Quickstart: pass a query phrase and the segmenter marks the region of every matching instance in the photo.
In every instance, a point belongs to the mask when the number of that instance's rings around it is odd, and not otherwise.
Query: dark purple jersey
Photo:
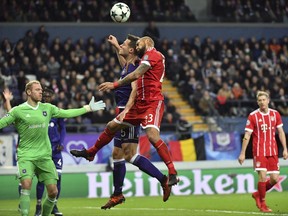
[[[127,84],[129,85],[118,87],[115,91],[115,97],[116,103],[119,108],[125,108],[125,106],[127,103],[132,89],[131,84]],[[138,66],[139,65],[138,62],[134,64],[136,65],[130,64],[129,64],[127,69],[127,65],[125,65],[121,73],[121,75],[120,79],[122,79],[130,73],[134,71]]]
[[[60,152],[57,148],[63,144],[66,133],[66,131],[64,119],[60,118],[52,118],[50,121],[48,129],[48,133],[51,144],[52,150],[52,158],[61,156],[61,150]]]

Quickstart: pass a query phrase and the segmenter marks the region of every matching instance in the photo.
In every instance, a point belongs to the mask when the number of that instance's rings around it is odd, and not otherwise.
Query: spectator
[[[160,32],[158,28],[153,20],[152,20],[148,22],[148,26],[146,26],[142,34],[142,36],[148,36],[152,38],[157,46],[158,48],[160,36]]]
[[[218,116],[219,114],[215,107],[215,101],[210,95],[210,94],[208,90],[204,90],[203,95],[201,98],[199,102],[200,114],[204,116]]]

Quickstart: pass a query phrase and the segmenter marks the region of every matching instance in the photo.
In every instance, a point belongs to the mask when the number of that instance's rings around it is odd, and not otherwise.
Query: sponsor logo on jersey
[[[42,112],[43,116],[47,116],[47,112],[45,111]]]

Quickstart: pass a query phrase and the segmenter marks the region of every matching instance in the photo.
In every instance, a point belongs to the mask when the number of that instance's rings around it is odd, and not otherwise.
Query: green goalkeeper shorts
[[[25,179],[33,179],[34,175],[36,175],[39,181],[44,183],[45,185],[52,184],[56,184],[58,179],[58,174],[56,170],[55,165],[52,159],[42,159],[40,160],[35,160],[31,161],[27,160],[19,160],[18,163],[18,168],[19,178],[20,180]]]

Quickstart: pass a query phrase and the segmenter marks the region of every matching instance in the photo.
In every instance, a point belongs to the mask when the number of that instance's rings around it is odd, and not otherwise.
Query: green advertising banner
[[[221,169],[195,169],[179,170],[178,174],[180,181],[178,185],[172,188],[172,193],[177,196],[186,195],[207,195],[214,194],[251,193],[255,191],[257,187],[257,174],[250,168],[223,168]],[[112,172],[88,172],[84,173],[62,173],[62,184],[61,197],[75,197],[100,198],[109,197],[113,189],[113,181]],[[128,171],[124,183],[123,192],[126,197],[137,196],[158,196],[162,195],[162,190],[157,180],[140,171]],[[14,199],[18,198],[18,180],[15,179],[15,175],[1,175],[0,199]],[[271,189],[279,192],[288,190],[288,182],[287,180],[288,166],[282,166],[280,177],[278,184]],[[31,198],[35,197],[35,193],[36,179],[34,179]]]

